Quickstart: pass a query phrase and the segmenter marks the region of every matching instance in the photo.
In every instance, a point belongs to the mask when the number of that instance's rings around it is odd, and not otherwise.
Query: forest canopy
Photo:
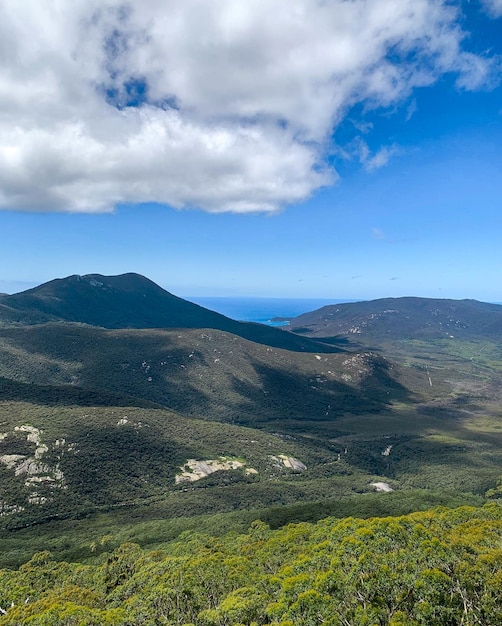
[[[502,509],[496,501],[481,508],[438,509],[399,517],[373,518],[368,520],[327,518],[315,524],[303,523],[272,530],[261,521],[254,521],[246,534],[231,533],[222,538],[188,532],[162,550],[146,551],[135,544],[125,544],[87,564],[58,562],[47,552],[40,552],[17,570],[0,570],[0,625],[64,626],[190,624],[199,626],[268,624],[279,626],[328,624],[332,626],[361,626],[366,625],[415,626],[490,625],[502,623]]]

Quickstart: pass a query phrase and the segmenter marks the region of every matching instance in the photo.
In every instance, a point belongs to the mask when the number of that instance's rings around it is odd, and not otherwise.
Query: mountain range
[[[292,515],[312,516],[314,510],[338,510],[342,501],[380,489],[405,494],[416,488],[425,489],[413,502],[417,509],[430,499],[431,487],[442,499],[480,496],[495,485],[502,460],[498,402],[502,365],[499,336],[502,307],[475,302],[406,298],[329,306],[292,320],[287,330],[236,321],[172,295],[137,273],[110,277],[94,274],[58,279],[21,293],[0,296],[0,510],[4,529],[17,529],[105,512],[117,520],[123,507],[140,518],[172,518],[256,507],[274,507],[274,519],[290,520]]]

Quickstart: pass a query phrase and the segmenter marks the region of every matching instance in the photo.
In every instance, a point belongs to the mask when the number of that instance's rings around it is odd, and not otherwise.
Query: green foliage
[[[210,533],[247,524],[257,514],[275,529],[291,522],[315,522],[325,517],[396,515],[437,505],[482,504],[483,495],[498,499],[500,489],[496,486],[502,462],[502,429],[499,423],[499,396],[502,353],[488,323],[501,309],[467,301],[452,313],[452,303],[402,301],[404,314],[396,317],[388,301],[382,318],[368,303],[357,307],[369,318],[362,334],[330,338],[325,345],[281,330],[234,322],[179,299],[136,274],[119,277],[72,277],[2,300],[0,338],[0,532],[4,548],[0,562],[16,566],[41,548],[50,547],[58,559],[90,560],[126,541],[148,546],[166,545],[186,529],[201,524]],[[238,458],[258,473],[246,474],[244,469],[217,472],[198,481],[176,484],[175,479],[188,459],[205,460],[222,456]],[[248,580],[242,579],[228,607],[208,606],[204,620],[240,621],[263,620],[251,611],[233,614],[230,605],[252,606],[254,599],[247,596]],[[288,620],[315,605],[317,596],[307,589]],[[301,473],[281,465],[278,456],[295,457],[307,466]],[[43,448],[17,429],[24,424],[40,430]],[[369,613],[354,614],[353,620],[380,620],[374,606]],[[395,493],[374,493],[373,483],[387,482]],[[349,329],[355,325],[352,304],[342,316]],[[487,319],[483,332],[475,330],[478,319]],[[384,323],[384,334],[373,331],[376,323]],[[400,608],[391,618],[399,624]],[[420,334],[411,332],[418,322]]]
[[[334,626],[387,624],[394,626],[452,626],[457,624],[487,626],[500,623],[502,612],[499,599],[502,588],[502,508],[495,503],[481,508],[439,509],[400,517],[336,520],[330,517],[314,525],[303,523],[272,531],[262,522],[253,522],[246,534],[230,534],[223,537],[186,533],[163,551],[146,552],[135,544],[124,544],[91,565],[56,563],[47,552],[41,553],[17,570],[0,570],[0,625],[34,624],[38,626],[107,624],[119,626],[170,624],[191,624],[195,626],[254,626],[269,624],[277,626],[312,626],[325,623]]]

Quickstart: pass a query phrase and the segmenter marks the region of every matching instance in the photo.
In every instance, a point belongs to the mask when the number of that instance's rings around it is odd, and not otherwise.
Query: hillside
[[[163,406],[195,417],[249,425],[269,425],[288,429],[287,423],[298,421],[300,430],[304,429],[305,422],[331,422],[345,412],[381,411],[394,400],[403,400],[409,394],[398,380],[398,372],[383,358],[369,352],[351,355],[345,353],[323,354],[295,352],[265,346],[219,330],[201,329],[157,330],[111,330],[74,324],[52,323],[12,328],[0,328],[0,376],[27,384],[79,387],[90,390],[127,395]]]
[[[45,520],[86,515],[96,510],[111,510],[115,507],[151,505],[150,517],[159,506],[171,516],[191,515],[235,508],[293,502],[310,492],[320,497],[326,496],[327,486],[316,485],[314,480],[322,475],[321,467],[336,462],[337,452],[317,449],[311,443],[235,426],[208,422],[184,417],[172,411],[128,405],[117,398],[115,406],[97,406],[92,402],[77,404],[78,397],[75,393],[74,404],[38,402],[12,399],[0,401],[0,514],[9,528],[18,528]],[[355,472],[351,482],[371,492],[370,478]],[[4,383],[0,388],[3,393],[9,383]]]
[[[125,505],[142,517],[176,517],[258,507],[275,507],[340,498],[376,491],[382,483],[399,492],[421,488],[447,493],[483,493],[496,485],[502,459],[500,433],[488,418],[494,410],[481,412],[463,399],[450,398],[449,382],[430,390],[425,372],[412,368],[401,368],[370,352],[320,355],[272,349],[220,331],[196,330],[110,330],[80,325],[55,323],[0,330],[0,456],[2,525],[15,529],[53,519],[87,516],[94,511],[120,511]],[[195,483],[177,484],[176,475],[196,476],[203,468],[203,473]],[[303,512],[275,512],[273,517],[286,520]],[[381,508],[376,502],[368,501],[375,512]],[[415,509],[424,499],[423,494],[415,499]],[[217,470],[204,476],[208,466]]]
[[[245,531],[216,537],[203,533],[185,532],[179,539],[154,551],[144,551],[135,543],[125,543],[113,549],[110,536],[91,542],[96,551],[106,546],[108,551],[88,564],[58,563],[48,551],[40,552],[16,571],[0,570],[0,626],[67,624],[126,626],[145,624],[193,624],[198,626],[243,625],[312,626],[319,623],[337,626],[385,624],[391,626],[444,626],[465,625],[494,626],[501,623],[500,545],[502,540],[502,507],[495,504],[481,508],[465,507],[454,510],[438,510],[398,517],[365,520],[328,518],[316,524],[300,524],[273,531],[257,519]]]
[[[2,477],[0,504],[6,526],[18,528],[56,518],[77,517],[99,510],[127,506],[159,507],[171,516],[190,515],[251,506],[270,506],[360,491],[373,491],[371,470],[359,466],[356,456],[347,467],[340,457],[341,447],[326,440],[325,435],[336,436],[334,422],[346,413],[378,413],[409,396],[389,362],[373,353],[348,354],[336,348],[256,324],[242,324],[175,297],[137,274],[109,278],[96,275],[56,280],[23,293],[2,298],[3,324],[0,328],[0,470]],[[188,487],[176,483],[185,471]],[[248,431],[236,425],[262,429]]]
[[[485,303],[474,300],[453,300],[407,297],[382,299],[364,302],[346,303],[326,306],[316,311],[307,313],[291,320],[289,328],[293,332],[319,338],[343,336],[362,342],[411,339],[438,339],[455,338],[463,340],[484,339],[499,339],[502,332],[502,305]]]
[[[3,296],[0,300],[0,324],[4,326],[39,324],[49,322],[69,322],[86,324],[110,329],[129,328],[211,328],[225,331],[261,344],[297,351],[309,351],[335,352],[336,348],[299,337],[295,337],[278,329],[258,324],[238,322],[173,295],[141,275],[130,273],[117,276],[105,276],[94,274],[82,276],[76,275],[54,280],[29,290],[13,295]]]
[[[502,306],[470,300],[449,300],[418,298],[390,298],[379,300],[335,305],[322,308],[293,319],[288,329],[295,334],[343,345],[349,350],[372,350],[405,367],[427,372],[432,395],[440,399],[439,386],[445,391],[449,385],[449,393],[443,396],[441,402],[449,403],[448,398],[460,397],[476,411],[486,402],[497,402],[502,388]],[[488,414],[493,410],[487,406]]]
[[[178,298],[138,275],[107,277],[94,275],[57,280],[30,291],[0,298],[3,321],[0,330],[0,524],[8,532],[93,515],[109,515],[111,527],[125,514],[142,519],[178,519],[241,509],[270,508],[263,514],[276,520],[309,519],[334,510],[354,511],[355,504],[340,508],[341,498],[356,502],[358,494],[373,495],[362,508],[369,514],[388,510],[380,490],[393,490],[403,502],[418,488],[427,493],[410,496],[416,509],[431,501],[452,502],[452,494],[461,502],[480,497],[496,485],[502,458],[498,411],[501,357],[497,355],[495,342],[483,341],[483,359],[490,355],[491,363],[435,351],[442,339],[386,341],[354,344],[352,338],[327,336],[325,344],[284,330],[236,322]]]

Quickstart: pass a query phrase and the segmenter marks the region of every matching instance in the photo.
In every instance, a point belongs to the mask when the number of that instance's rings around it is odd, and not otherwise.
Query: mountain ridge
[[[338,335],[360,339],[382,340],[391,339],[409,339],[458,338],[469,339],[482,337],[499,338],[502,331],[502,305],[487,303],[471,299],[457,300],[413,297],[385,298],[368,301],[330,305],[299,316],[291,320],[288,330],[310,337],[323,338]]]
[[[251,322],[239,322],[174,295],[140,274],[127,273],[115,276],[106,276],[98,274],[74,275],[50,281],[31,289],[13,295],[3,296],[0,300],[0,321],[3,326],[14,325],[31,325],[52,322],[62,322],[81,323],[109,329],[134,328],[211,328],[228,332],[258,343],[295,351],[306,351],[337,352],[338,348],[313,341],[306,338],[296,337],[279,329]]]
[[[139,515],[185,516],[256,506],[277,506],[371,492],[380,484],[396,490],[435,488],[480,494],[495,486],[502,457],[498,422],[502,361],[496,340],[472,344],[450,340],[376,342],[376,336],[350,333],[344,338],[321,320],[319,341],[286,330],[235,321],[174,296],[140,274],[128,274],[112,277],[92,274],[57,279],[21,293],[0,297],[0,507],[5,512],[5,528],[18,529],[58,518],[79,517],[105,509],[117,516],[124,505]],[[498,308],[473,302],[386,299],[376,302],[386,314],[375,316],[375,302],[358,304],[363,320],[395,322],[397,313],[410,325],[406,312],[393,311],[408,304],[437,322],[446,323],[473,328],[480,305],[492,333],[498,319]],[[194,465],[220,469],[193,482],[179,482],[179,476],[192,478]],[[453,316],[459,307],[471,310],[471,320]],[[313,311],[311,331],[314,337],[320,313]],[[354,325],[354,313],[349,309],[345,323]]]

